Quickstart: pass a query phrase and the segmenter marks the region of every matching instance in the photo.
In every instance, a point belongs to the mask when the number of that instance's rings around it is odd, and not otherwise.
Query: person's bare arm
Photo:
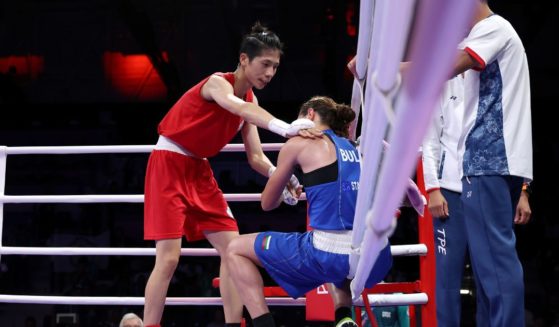
[[[481,64],[470,55],[467,51],[463,50],[459,50],[457,53],[457,58],[450,77],[453,77],[473,68],[481,68],[483,64]],[[356,57],[353,57],[347,65],[348,68],[357,79],[358,77],[356,70]],[[412,63],[410,61],[400,62],[400,73],[405,75],[409,70]]]
[[[320,131],[314,128],[314,124],[308,120],[297,120],[290,125],[276,118],[267,111],[255,103],[245,101],[234,95],[233,86],[226,80],[222,77],[217,75],[212,75],[203,86],[201,90],[202,97],[207,100],[214,101],[227,111],[239,116],[247,122],[286,137],[297,135],[308,137],[322,136]]]
[[[457,57],[453,68],[451,77],[453,77],[463,73],[468,70],[474,68],[481,68],[482,64],[476,60],[465,50],[459,50],[457,53]]]
[[[280,151],[278,156],[277,167],[273,174],[270,177],[263,192],[262,191],[261,204],[263,210],[268,211],[273,209],[279,206],[283,199],[282,194],[285,186],[289,181],[293,173],[294,168],[297,163],[297,157],[303,147],[303,138],[293,138],[286,142]]]
[[[245,123],[241,131],[242,136],[248,162],[252,169],[267,177],[268,177],[268,172],[273,165],[269,159],[264,153],[259,135],[258,130],[255,125],[249,123]]]
[[[452,69],[451,76],[448,76],[451,78],[458,75],[463,73],[468,70],[474,68],[480,68],[484,65],[472,57],[466,50],[458,50],[457,53],[457,57],[453,68]],[[400,73],[404,75],[409,71],[412,64],[412,61],[400,62]]]
[[[204,85],[201,91],[202,96],[207,100],[212,100],[228,111],[243,118],[246,122],[251,123],[259,127],[267,129],[270,121],[274,119],[274,116],[256,104],[251,102],[247,102],[234,95],[233,86],[226,80],[222,77],[217,75],[212,75]]]

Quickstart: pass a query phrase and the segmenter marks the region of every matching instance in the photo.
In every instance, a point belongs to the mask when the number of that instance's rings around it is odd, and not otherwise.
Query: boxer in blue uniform
[[[351,236],[360,175],[360,158],[354,145],[347,139],[349,125],[356,115],[348,105],[338,104],[328,97],[314,97],[301,106],[300,116],[312,120],[317,128],[323,130],[324,138],[314,140],[295,137],[288,140],[279,153],[277,168],[270,178],[262,195],[262,206],[264,210],[272,210],[281,203],[283,189],[297,165],[301,168],[308,202],[308,214],[313,230],[305,233],[289,233],[265,232],[240,236],[231,243],[227,251],[227,262],[235,284],[255,326],[275,326],[262,292],[263,282],[257,266],[263,266],[273,279],[295,299],[325,283],[332,283],[331,292],[335,303],[337,326],[357,326],[350,317],[351,295],[347,278],[349,271],[349,254],[351,250]],[[382,280],[393,263],[388,244],[381,253],[367,281],[367,287],[371,287]]]

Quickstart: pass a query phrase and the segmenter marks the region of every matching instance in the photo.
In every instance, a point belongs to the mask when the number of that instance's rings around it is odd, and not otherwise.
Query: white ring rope
[[[144,297],[88,297],[66,296],[44,296],[22,295],[0,295],[0,303],[20,303],[43,304],[76,304],[99,305],[144,305]],[[222,300],[218,297],[168,297],[166,300],[166,305],[179,305],[222,306]],[[283,297],[270,297],[265,299],[268,304],[276,306],[303,306],[307,303],[305,298],[294,299]]]
[[[9,203],[15,204],[30,203],[142,203],[145,197],[141,194],[129,195],[4,195],[6,155],[76,154],[142,153],[150,153],[153,149],[154,145],[125,145],[123,146],[49,146],[27,147],[0,147],[0,255],[108,255],[151,256],[155,255],[155,248],[121,248],[87,247],[8,247],[1,245],[1,233],[4,219],[2,210],[4,204]],[[62,304],[117,305],[144,305],[144,297],[89,297],[14,295],[0,294],[0,303]],[[427,304],[427,295],[422,292],[412,294],[372,294],[368,295],[370,303],[377,306],[420,304]],[[166,299],[166,305],[223,305],[220,297],[179,297]],[[412,245],[397,245],[391,246],[392,255],[397,256],[424,255],[428,252],[425,244],[414,244]],[[265,298],[269,305],[280,306],[306,306],[306,298],[293,299],[286,297]],[[184,248],[180,250],[182,256],[219,256],[214,248]],[[224,194],[226,201],[260,201],[261,193],[247,193],[245,194]],[[244,144],[228,144],[221,152],[240,152],[244,150]],[[263,151],[279,151],[283,143],[262,144]],[[357,300],[355,305],[363,305],[363,300]],[[301,199],[306,199],[304,193]]]
[[[148,153],[152,151],[155,145],[112,145],[110,146],[41,146],[19,147],[6,147],[6,154],[11,155],[49,154],[83,154],[134,153]],[[236,144],[227,144],[220,152],[243,152],[245,149],[243,144],[238,143]],[[262,144],[262,149],[265,151],[279,151],[283,144],[284,143],[268,143],[266,144]]]
[[[144,306],[144,297],[88,297],[66,296],[45,296],[23,295],[0,295],[0,303],[19,303],[42,304],[107,305],[135,305]],[[374,306],[387,306],[417,304],[426,304],[428,299],[426,293],[414,293],[410,294],[368,294],[370,304]],[[171,297],[166,299],[166,305],[188,305],[211,306],[222,306],[222,299],[218,297]],[[268,305],[277,306],[306,306],[306,298],[302,297],[297,299],[293,299],[288,297],[267,297],[266,301]],[[363,300],[361,299],[353,304],[363,307]]]
[[[142,203],[144,200],[144,195],[137,194],[139,195],[20,195],[16,196],[12,195],[0,195],[0,203],[81,203]],[[260,201],[261,197],[261,193],[246,193],[242,194],[224,194],[225,200],[235,202],[249,202]],[[304,192],[301,196],[300,200],[306,200],[306,196]]]
[[[369,294],[368,296],[369,302],[371,306],[392,306],[403,305],[426,304],[428,301],[428,297],[426,293],[412,293],[410,294]],[[361,298],[353,302],[354,305],[359,306],[363,306],[363,299]]]
[[[139,256],[151,256],[155,255],[155,248],[122,248],[92,247],[14,247],[2,246],[0,249],[0,255],[67,255],[116,255]],[[406,256],[425,255],[427,252],[427,247],[423,244],[414,244],[410,245],[395,245],[391,246],[391,252],[393,256]],[[217,251],[212,248],[181,248],[181,256],[218,256]]]

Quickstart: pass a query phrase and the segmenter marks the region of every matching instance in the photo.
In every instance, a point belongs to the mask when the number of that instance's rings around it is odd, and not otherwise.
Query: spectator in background
[[[142,319],[134,313],[126,313],[122,318],[119,324],[119,327],[144,327],[144,325]]]

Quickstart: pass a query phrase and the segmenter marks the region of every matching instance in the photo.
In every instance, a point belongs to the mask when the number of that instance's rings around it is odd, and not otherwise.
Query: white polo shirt
[[[464,176],[499,175],[510,175],[523,177],[529,180],[533,179],[532,146],[530,90],[528,65],[525,50],[519,37],[509,22],[500,16],[492,15],[476,24],[461,44],[461,48],[469,53],[483,67],[478,71],[469,69],[465,75],[465,104],[464,127],[460,140],[459,149]]]

